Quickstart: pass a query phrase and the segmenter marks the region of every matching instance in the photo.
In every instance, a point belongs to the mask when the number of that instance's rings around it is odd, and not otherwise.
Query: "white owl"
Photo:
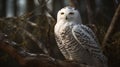
[[[107,65],[106,66],[106,61],[107,61],[105,56],[103,55],[98,42],[95,35],[92,31],[91,29],[86,26],[82,24],[81,18],[79,13],[78,10],[77,10],[73,7],[67,6],[69,7],[62,8],[62,9],[58,11],[57,18],[57,22],[54,28],[55,35],[57,43],[58,46],[61,52],[67,60],[70,60],[75,61],[79,63],[83,63],[89,65],[97,67],[106,67]]]

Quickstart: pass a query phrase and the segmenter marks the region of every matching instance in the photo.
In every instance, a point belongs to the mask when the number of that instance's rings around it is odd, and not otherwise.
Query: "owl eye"
[[[71,12],[70,11],[69,15],[73,15],[75,13]]]
[[[62,11],[61,15],[65,14],[63,13]]]

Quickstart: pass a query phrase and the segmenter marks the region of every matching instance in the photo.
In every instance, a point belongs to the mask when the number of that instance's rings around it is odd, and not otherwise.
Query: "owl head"
[[[57,22],[62,21],[60,20],[65,21],[70,21],[68,22],[73,21],[77,21],[75,22],[81,21],[81,18],[78,10],[73,7],[68,6],[66,7],[65,7],[58,11],[57,16]]]

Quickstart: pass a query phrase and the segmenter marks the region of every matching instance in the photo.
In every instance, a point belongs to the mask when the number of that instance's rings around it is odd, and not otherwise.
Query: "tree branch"
[[[13,58],[17,60],[18,60],[18,62],[22,65],[26,63],[22,56],[20,56],[20,55],[17,51],[16,49],[15,49],[7,43],[3,42],[0,41],[0,49],[1,49],[6,52]]]
[[[22,32],[23,30],[27,36],[31,39],[38,45],[41,50],[42,48],[42,51],[46,54],[48,54],[48,52],[45,46],[46,45],[44,45],[38,40],[29,32],[26,30],[21,28]]]
[[[92,67],[87,65],[81,64],[79,66],[79,64],[68,61],[70,62],[67,61],[64,61],[56,59],[53,58],[47,55],[41,54],[40,54],[33,56],[25,56],[25,57],[20,54],[19,53],[16,49],[9,45],[11,44],[7,43],[0,41],[0,49],[4,51],[9,54],[12,58],[16,59],[21,66],[24,67],[68,67],[66,66],[71,67],[87,67],[85,66]]]
[[[106,33],[102,43],[102,45],[103,49],[106,45],[107,39],[108,41],[109,36],[111,33],[114,27],[115,23],[118,18],[118,17],[120,14],[120,4],[119,4],[117,9],[116,10],[116,11],[113,17],[110,25]]]

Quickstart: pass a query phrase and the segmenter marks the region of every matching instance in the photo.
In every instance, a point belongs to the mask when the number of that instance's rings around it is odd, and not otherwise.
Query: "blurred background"
[[[84,24],[90,26],[90,28],[92,28],[96,34],[100,43],[104,53],[108,58],[108,63],[109,67],[120,67],[120,23],[120,12],[119,10],[117,18],[115,21],[114,26],[112,30],[107,39],[105,44],[103,44],[104,38],[107,32],[109,27],[111,27],[112,20],[117,8],[120,3],[120,0],[76,0],[0,0],[0,33],[4,33],[7,37],[7,40],[9,40],[11,44],[12,44],[18,47],[21,47],[26,51],[37,54],[44,53],[43,48],[42,50],[39,46],[39,42],[46,46],[47,47],[47,51],[49,55],[55,58],[62,59],[63,59],[63,57],[59,51],[59,50],[56,45],[56,43],[54,37],[54,33],[53,29],[56,22],[56,17],[58,10],[60,10],[62,8],[71,4],[75,6],[79,11],[80,12],[83,23]],[[11,56],[2,50],[0,48],[0,67],[18,67],[20,66],[18,62],[12,58],[11,57]]]

